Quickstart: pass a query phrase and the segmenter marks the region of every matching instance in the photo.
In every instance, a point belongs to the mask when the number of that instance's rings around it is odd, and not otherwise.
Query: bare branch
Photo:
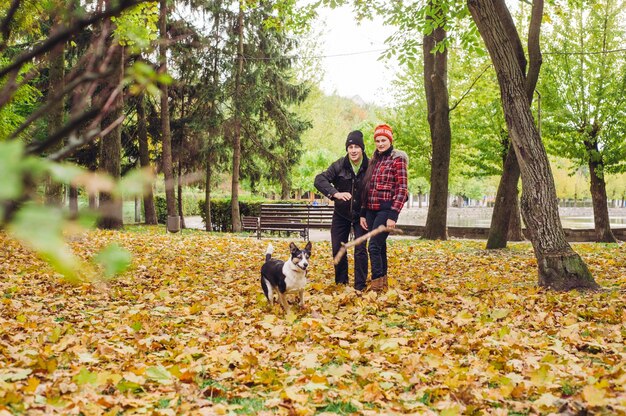
[[[20,0],[13,0],[13,1],[4,19],[0,25],[0,33],[2,36],[2,41],[0,44],[0,52],[5,51],[11,32],[11,26],[13,18],[18,9],[20,5]]]
[[[60,43],[68,41],[73,35],[86,27],[103,19],[118,15],[123,11],[128,8],[149,0],[121,0],[118,6],[104,11],[100,13],[94,13],[87,17],[81,19],[77,19],[73,24],[61,30],[50,36],[47,40],[30,50],[18,56],[12,63],[0,70],[0,79],[12,71],[21,68],[22,65],[36,57],[44,54]]]
[[[342,243],[342,246],[334,258],[334,265],[338,264],[341,259],[345,254],[350,247],[356,246],[362,244],[370,238],[375,236],[381,233],[386,232],[392,234],[403,234],[403,230],[396,228],[392,228],[381,225],[376,229],[371,231],[361,236],[350,242],[346,243]]]
[[[478,81],[484,74],[492,65],[491,64],[487,66],[481,71],[481,72],[474,80],[470,86],[462,95],[458,101],[450,108],[450,112],[452,112],[472,90],[474,86]]]
[[[67,84],[63,91],[60,92],[51,97],[46,104],[42,106],[33,113],[11,134],[10,139],[14,139],[28,127],[33,122],[42,116],[52,107],[59,104],[61,98],[83,83],[97,80],[97,79],[106,77],[108,74],[87,73],[82,76],[73,80],[71,83]]]

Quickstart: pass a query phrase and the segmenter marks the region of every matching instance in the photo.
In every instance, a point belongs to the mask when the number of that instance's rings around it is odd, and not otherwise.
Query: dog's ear
[[[305,250],[309,252],[310,253],[312,248],[312,244],[310,240],[305,247]]]
[[[296,243],[291,242],[289,246],[291,253],[298,251],[299,251],[298,247],[294,244]]]

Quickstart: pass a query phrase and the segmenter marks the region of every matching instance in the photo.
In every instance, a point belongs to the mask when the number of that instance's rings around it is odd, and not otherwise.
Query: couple
[[[325,171],[316,176],[314,185],[323,194],[335,202],[331,231],[332,251],[334,257],[341,247],[341,243],[347,242],[352,228],[356,239],[383,224],[394,229],[401,210],[408,197],[407,180],[408,157],[405,153],[393,148],[393,135],[391,127],[383,123],[374,129],[375,152],[369,161],[366,155],[362,131],[349,132],[346,142],[347,155],[337,160]],[[380,233],[370,239],[367,249],[364,244],[355,246],[355,289],[361,291],[366,289],[368,269],[368,250],[371,267],[371,291],[384,292],[388,289],[387,268],[387,233]],[[335,282],[339,284],[348,284],[348,264],[347,255],[335,267]]]

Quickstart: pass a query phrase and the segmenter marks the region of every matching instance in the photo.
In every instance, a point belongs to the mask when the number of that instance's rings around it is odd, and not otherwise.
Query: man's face
[[[358,163],[362,159],[363,153],[363,152],[360,146],[354,144],[350,144],[347,149],[347,152],[350,159],[352,163]]]

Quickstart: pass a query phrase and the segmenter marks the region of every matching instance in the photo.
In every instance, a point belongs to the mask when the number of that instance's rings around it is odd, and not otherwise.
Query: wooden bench
[[[257,238],[261,238],[261,232],[266,231],[273,232],[298,233],[305,241],[309,241],[309,231],[311,228],[316,229],[329,229],[331,225],[334,208],[331,206],[318,206],[306,204],[262,204],[261,207],[260,217],[243,217],[242,222],[244,230],[255,231]]]

